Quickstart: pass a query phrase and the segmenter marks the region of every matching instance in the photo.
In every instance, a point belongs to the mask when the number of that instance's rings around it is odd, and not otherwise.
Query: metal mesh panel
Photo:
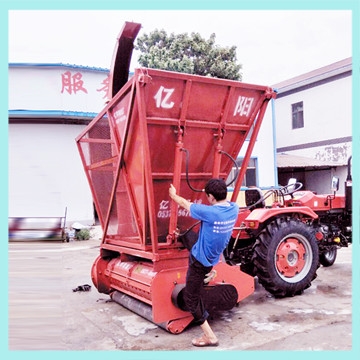
[[[81,143],[81,147],[86,165],[87,167],[93,194],[99,217],[102,222],[105,220],[109,205],[112,189],[114,185],[114,178],[118,161],[116,148],[112,138],[110,126],[107,118],[103,117],[94,123],[83,138]]]
[[[136,224],[132,211],[129,211],[131,208],[130,200],[128,195],[129,189],[124,177],[124,171],[121,171],[119,177],[116,188],[116,192],[111,206],[107,235],[111,236],[120,235],[122,239],[127,239],[127,241],[132,241],[132,238],[138,235]]]

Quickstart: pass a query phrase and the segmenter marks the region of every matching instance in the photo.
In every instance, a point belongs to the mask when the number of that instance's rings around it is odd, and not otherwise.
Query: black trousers
[[[194,318],[194,322],[200,325],[203,324],[209,315],[205,308],[201,297],[202,289],[204,285],[204,279],[206,274],[212,270],[212,266],[205,266],[198,261],[190,254],[189,259],[189,265],[186,277],[186,284],[183,297],[185,305],[187,310],[190,311]]]

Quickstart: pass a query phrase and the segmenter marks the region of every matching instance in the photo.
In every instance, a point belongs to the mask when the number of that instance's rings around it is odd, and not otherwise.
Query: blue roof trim
[[[30,117],[28,118],[39,117],[46,118],[52,117],[56,118],[62,117],[67,118],[71,117],[72,118],[83,118],[92,119],[98,115],[98,113],[88,112],[69,111],[53,110],[24,110],[18,109],[20,110],[9,110],[8,113],[9,113],[9,117]]]
[[[21,67],[30,67],[51,68],[56,68],[58,67],[65,68],[80,69],[92,71],[96,71],[109,73],[110,71],[109,69],[97,67],[93,67],[80,65],[71,64],[55,63],[8,63],[8,67],[10,68]]]

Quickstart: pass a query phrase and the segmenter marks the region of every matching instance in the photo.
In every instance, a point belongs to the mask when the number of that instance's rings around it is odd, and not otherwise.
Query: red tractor
[[[294,296],[301,293],[311,285],[312,280],[316,278],[316,272],[320,264],[326,267],[331,266],[335,261],[338,248],[348,246],[352,241],[352,195],[351,156],[348,161],[348,173],[345,185],[345,195],[336,194],[339,188],[339,181],[338,177],[333,177],[331,186],[334,194],[318,195],[311,191],[301,191],[302,184],[298,182],[293,182],[286,186],[268,191],[263,194],[258,188],[250,188],[245,191],[245,197],[246,207],[241,209],[237,225],[230,242],[224,253],[227,262],[231,264],[239,264],[242,271],[257,277],[264,288],[276,297]]]
[[[119,36],[110,73],[109,102],[76,139],[77,145],[103,231],[100,253],[95,260],[91,271],[92,281],[99,292],[109,294],[113,300],[173,333],[182,332],[194,319],[184,308],[182,298],[188,264],[188,250],[182,245],[182,237],[196,235],[197,224],[187,211],[179,208],[169,197],[168,189],[172,182],[182,196],[193,202],[206,202],[205,194],[202,190],[209,179],[215,177],[227,179],[242,148],[246,144],[245,154],[239,174],[231,182],[234,187],[231,200],[236,200],[269,101],[277,95],[270,87],[221,79],[150,69],[136,69],[132,77],[128,79],[129,67],[133,44],[141,25],[126,22]],[[246,190],[247,206],[239,214],[238,226],[221,262],[215,266],[217,276],[203,287],[203,298],[209,310],[229,310],[255,291],[254,274],[268,290],[278,296],[296,295],[310,285],[316,273],[320,258],[330,258],[326,254],[334,254],[335,246],[349,242],[338,219],[350,224],[350,212],[345,210],[344,199],[331,195],[323,197],[307,192],[301,193],[287,187],[270,192],[276,197],[271,208],[264,205],[267,195],[263,195],[256,189]],[[318,208],[313,205],[317,200]]]

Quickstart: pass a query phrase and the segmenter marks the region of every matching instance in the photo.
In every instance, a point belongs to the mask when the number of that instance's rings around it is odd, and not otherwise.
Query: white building
[[[80,221],[85,225],[94,223],[94,210],[90,191],[76,145],[75,138],[103,107],[106,99],[109,70],[60,64],[9,64],[9,167],[8,171],[9,181],[9,217],[51,217],[64,216],[66,209],[68,222]]]
[[[275,103],[276,145],[277,153],[277,162],[279,183],[285,185],[289,178],[296,178],[304,184],[305,188],[321,193],[330,193],[331,176],[335,175],[340,177],[340,192],[344,193],[344,183],[347,176],[347,162],[352,153],[352,58],[348,58],[272,86],[279,91]]]

